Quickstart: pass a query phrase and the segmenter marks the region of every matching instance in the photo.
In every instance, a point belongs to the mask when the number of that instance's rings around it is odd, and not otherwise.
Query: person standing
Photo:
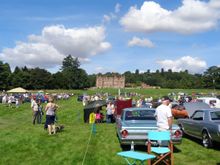
[[[36,97],[34,97],[31,102],[31,106],[33,113],[33,119],[32,123],[35,125],[36,120],[38,116],[38,105],[36,101]]]
[[[157,126],[159,131],[163,131],[170,130],[171,132],[172,128],[172,114],[171,109],[169,105],[170,104],[170,100],[168,96],[163,96],[161,100],[162,104],[156,108],[155,115],[157,122]]]
[[[41,102],[40,98],[37,102],[38,106],[38,124],[41,124],[42,122],[43,111],[43,107],[41,103]]]
[[[110,102],[107,104],[106,111],[107,109],[106,114],[106,122],[108,123],[112,123],[113,122],[113,118],[114,106],[112,103],[113,102]]]
[[[54,135],[56,133],[55,124],[55,111],[57,110],[58,106],[58,105],[53,102],[53,98],[51,97],[47,100],[49,101],[46,106],[45,108],[46,114],[46,121],[45,125],[46,124],[48,128],[48,132],[50,136],[53,132]]]

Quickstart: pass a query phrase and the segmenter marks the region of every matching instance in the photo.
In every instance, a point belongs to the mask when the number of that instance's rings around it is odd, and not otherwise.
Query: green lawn
[[[22,164],[39,165],[56,165],[61,164],[70,165],[124,165],[126,164],[124,160],[115,154],[121,150],[117,137],[114,124],[108,124],[104,123],[96,125],[96,133],[91,133],[91,125],[83,123],[83,110],[82,103],[76,101],[76,97],[72,97],[69,101],[59,101],[60,109],[58,112],[59,122],[65,126],[64,131],[51,136],[49,136],[43,128],[43,124],[39,125],[32,125],[32,113],[30,107],[30,103],[23,104],[19,109],[14,108],[10,108],[0,104],[0,165],[18,165]],[[176,165],[215,165],[220,164],[220,149],[206,149],[201,146],[198,141],[194,141],[184,137],[182,144],[176,146],[174,157]]]

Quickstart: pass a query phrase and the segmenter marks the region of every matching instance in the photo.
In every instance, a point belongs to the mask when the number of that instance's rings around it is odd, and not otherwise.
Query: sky
[[[33,68],[37,67],[46,69],[52,73],[59,71],[63,60],[68,54],[79,59],[81,66],[88,74],[112,72],[123,73],[127,71],[133,72],[137,69],[141,72],[145,72],[149,70],[152,72],[162,68],[166,70],[171,69],[178,72],[188,70],[191,74],[202,73],[211,66],[220,66],[220,0],[112,0],[15,0],[11,1],[5,0],[0,0],[0,62],[9,63],[12,70],[15,66]]]

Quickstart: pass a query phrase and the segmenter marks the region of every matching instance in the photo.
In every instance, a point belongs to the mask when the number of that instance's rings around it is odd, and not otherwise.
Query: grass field
[[[91,134],[91,125],[83,123],[83,108],[81,102],[76,102],[76,97],[72,97],[70,100],[56,102],[60,105],[60,109],[58,112],[58,121],[65,126],[64,131],[51,136],[49,136],[43,128],[43,124],[39,125],[34,125],[31,123],[32,119],[32,113],[30,107],[30,103],[26,103],[17,108],[10,108],[0,104],[0,164],[3,165],[56,165],[60,164],[69,165],[124,165],[126,164],[124,160],[116,155],[116,153],[122,150],[120,146],[117,138],[114,124],[108,124],[104,123],[96,125],[96,133]],[[183,138],[183,141],[181,145],[176,145],[174,156],[175,164],[178,165],[220,165],[220,148],[217,147],[213,149],[206,149],[202,147],[199,141],[191,140],[188,138]]]

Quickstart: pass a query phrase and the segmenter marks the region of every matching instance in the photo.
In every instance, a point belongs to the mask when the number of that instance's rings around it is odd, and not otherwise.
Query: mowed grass
[[[43,124],[37,125],[32,125],[32,112],[30,108],[30,103],[26,103],[17,108],[10,108],[0,104],[0,165],[27,165],[34,165],[61,165],[118,165],[125,165],[126,163],[122,158],[116,155],[116,153],[122,150],[117,138],[115,128],[115,124],[108,124],[104,123],[100,124],[96,124],[96,133],[92,133],[91,125],[83,123],[83,108],[82,103],[76,101],[76,97],[72,97],[70,100],[57,102],[60,106],[58,113],[58,123],[65,126],[64,131],[60,132],[55,135],[49,136],[47,132],[43,128]],[[183,141],[181,145],[176,145],[175,150],[174,157],[176,165],[215,165],[220,164],[220,150],[217,146],[215,149],[204,149],[198,141],[187,138],[183,138]],[[143,146],[141,150],[145,150]]]

